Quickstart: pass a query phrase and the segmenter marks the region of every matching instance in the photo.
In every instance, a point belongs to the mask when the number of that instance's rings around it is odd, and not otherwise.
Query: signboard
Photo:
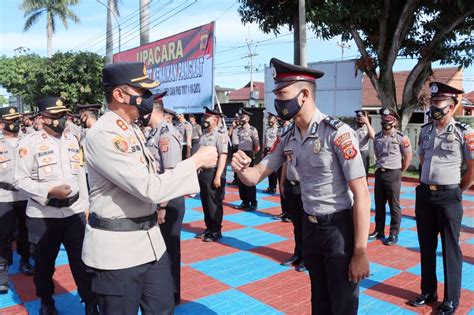
[[[175,110],[181,110],[187,113],[201,113],[204,106],[213,107],[213,68],[215,23],[211,23],[150,43],[114,55],[114,62],[144,62],[149,77],[162,83],[153,92],[168,91],[167,96],[163,99],[165,107]]]
[[[362,109],[362,81],[363,75],[361,71],[355,72],[355,60],[344,60],[344,61],[308,63],[308,67],[325,72],[324,76],[316,81],[316,106],[325,114],[337,117],[350,117],[354,116],[354,110]],[[272,91],[274,87],[274,82],[270,67],[265,67],[265,106],[269,111],[274,112],[274,101],[275,97]]]

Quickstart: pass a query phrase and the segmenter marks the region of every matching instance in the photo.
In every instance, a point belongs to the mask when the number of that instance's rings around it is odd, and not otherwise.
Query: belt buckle
[[[437,191],[438,189],[437,190],[437,185],[429,185],[429,190],[432,191]]]
[[[297,185],[296,184],[296,182],[294,181],[290,181],[290,184],[293,186]]]
[[[384,168],[380,168],[381,173],[382,172],[386,172],[386,169]]]
[[[308,218],[308,219],[311,223],[315,223],[315,224],[319,223],[316,216],[309,215]]]

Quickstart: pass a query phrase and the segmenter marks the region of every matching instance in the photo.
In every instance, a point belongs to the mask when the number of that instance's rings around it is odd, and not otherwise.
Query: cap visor
[[[45,112],[53,114],[69,112],[71,111],[68,108],[64,107],[62,108],[58,108],[48,109],[43,112]]]
[[[295,79],[295,81],[291,81],[283,82],[276,84],[275,87],[272,91],[273,92],[275,92],[292,84],[298,81],[296,81]]]
[[[140,88],[148,89],[152,89],[158,87],[160,84],[160,82],[155,81],[148,78],[145,79],[140,81],[127,83],[128,85]]]

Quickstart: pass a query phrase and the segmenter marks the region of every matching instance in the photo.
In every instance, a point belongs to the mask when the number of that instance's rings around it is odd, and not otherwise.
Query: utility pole
[[[252,52],[252,42],[247,40],[246,41],[249,52],[249,54],[243,57],[249,58],[249,65],[245,67],[250,71],[250,91],[252,94],[253,90],[253,57],[257,56],[256,52],[255,54],[256,49],[256,45],[253,50]]]
[[[149,16],[150,0],[140,0],[140,45],[148,44],[149,42]]]
[[[307,61],[306,38],[306,19],[305,0],[298,0],[298,26],[299,39],[298,43],[299,51],[299,56],[298,65],[302,66],[307,67]]]
[[[344,49],[350,49],[351,47],[352,46],[343,42],[339,43],[338,41],[337,44],[340,48],[341,46],[341,60],[345,59],[344,58]]]

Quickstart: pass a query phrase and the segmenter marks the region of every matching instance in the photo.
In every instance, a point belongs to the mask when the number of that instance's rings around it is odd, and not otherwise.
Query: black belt
[[[57,208],[68,207],[75,203],[79,198],[79,193],[77,193],[73,196],[68,198],[63,199],[59,199],[53,198],[49,199],[47,206],[55,207]]]
[[[378,171],[385,173],[384,172],[396,171],[400,171],[400,169],[391,169],[381,168],[377,168],[377,172]]]
[[[316,224],[326,225],[337,222],[346,220],[352,218],[352,210],[350,209],[346,209],[348,210],[344,210],[337,212],[333,213],[324,215],[310,215],[306,213],[304,214],[311,223]]]
[[[4,182],[0,182],[0,188],[8,191],[18,191],[12,184]]]
[[[430,185],[422,183],[420,183],[420,186],[425,188],[431,191],[444,191],[456,189],[460,187],[460,185],[459,184],[445,185]]]
[[[300,182],[299,181],[295,181],[287,180],[290,185],[293,186],[299,186],[300,184]]]
[[[132,231],[148,230],[156,226],[157,222],[157,213],[155,212],[151,215],[143,217],[131,218],[122,218],[116,219],[102,218],[98,216],[94,213],[91,213],[88,220],[88,224],[95,229],[99,229],[109,231],[131,232]]]

